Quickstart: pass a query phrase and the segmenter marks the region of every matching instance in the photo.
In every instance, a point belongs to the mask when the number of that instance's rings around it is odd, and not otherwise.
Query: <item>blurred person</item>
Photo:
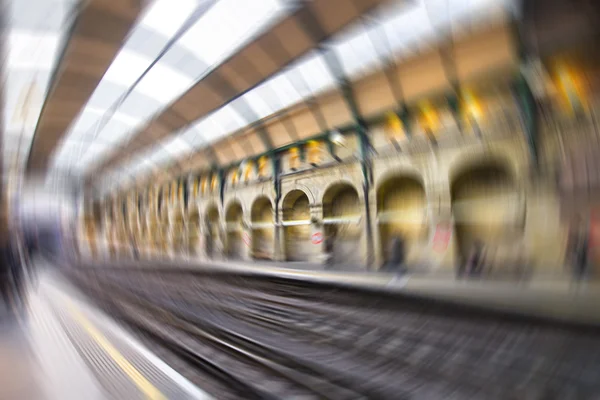
[[[132,249],[134,260],[139,260],[139,251],[137,245],[137,243],[135,237],[132,232],[129,232],[129,238],[132,248]]]
[[[484,244],[481,240],[477,239],[473,243],[467,259],[463,267],[461,272],[459,272],[459,276],[462,276],[465,272],[467,276],[480,276],[483,270],[486,259],[486,253]]]
[[[205,245],[205,249],[207,257],[212,258],[214,249],[213,242],[212,233],[212,225],[210,221],[207,221],[206,226],[205,241],[204,239]]]
[[[589,262],[588,258],[589,250],[589,230],[587,224],[583,223],[582,219],[579,217],[574,225],[574,233],[572,234],[571,245],[573,275],[577,280],[585,278],[588,274],[588,268]]]
[[[401,236],[397,235],[391,239],[389,246],[389,258],[386,267],[387,270],[396,272],[397,273],[402,273],[406,272],[405,259],[405,245],[404,240]]]
[[[23,301],[25,294],[25,284],[24,267],[21,262],[18,252],[17,244],[14,240],[10,240],[7,244],[0,249],[1,279],[1,286],[2,295],[5,305],[7,311],[14,311],[14,307],[19,307],[23,305]]]
[[[326,268],[328,268],[332,266],[334,262],[334,245],[336,238],[337,234],[337,230],[336,229],[332,229],[325,239],[326,266]]]

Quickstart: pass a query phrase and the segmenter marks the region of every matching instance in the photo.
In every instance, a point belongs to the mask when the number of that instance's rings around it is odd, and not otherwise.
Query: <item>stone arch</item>
[[[424,181],[414,174],[397,174],[395,175],[388,175],[386,179],[380,182],[376,192],[376,203],[377,227],[380,239],[380,252],[384,264],[389,262],[396,263],[400,261],[410,262],[413,257],[417,257],[419,250],[427,239],[429,231],[429,223],[427,209],[427,197]],[[404,260],[397,260],[401,254]],[[398,247],[404,248],[399,252]]]
[[[222,250],[221,247],[222,242],[220,224],[220,215],[218,206],[214,203],[210,203],[205,208],[203,221],[204,225],[205,245],[205,250],[206,254],[210,259],[220,254]]]
[[[269,196],[263,195],[259,195],[253,199],[252,204],[251,202],[250,221],[253,223],[258,223],[269,222],[274,223],[273,202]],[[267,211],[268,209],[271,213],[270,217],[267,217]]]
[[[273,259],[274,254],[275,234],[274,215],[273,202],[267,195],[258,195],[253,201],[251,206],[250,217],[252,240],[252,257],[255,259]]]
[[[225,211],[226,237],[226,253],[229,258],[234,259],[242,259],[244,247],[243,236],[243,217],[244,215],[241,201],[234,199],[229,202]]]
[[[477,154],[460,152],[450,164],[448,171],[448,181],[452,187],[453,182],[465,172],[483,165],[498,167],[507,171],[514,181],[518,184],[520,180],[519,165],[518,161],[505,152],[499,151],[483,151]]]
[[[188,209],[186,217],[187,221],[188,250],[189,255],[198,255],[201,228],[200,227],[200,212],[199,208],[195,204]]]
[[[245,216],[247,212],[244,202],[236,196],[237,197],[232,197],[228,199],[227,200],[223,209],[226,210],[225,216],[226,214],[227,216],[227,210],[230,210],[231,207],[237,204],[241,207],[243,217],[244,216]]]
[[[425,173],[420,169],[416,166],[412,164],[403,164],[394,168],[388,169],[384,172],[380,174],[375,183],[376,192],[380,187],[391,179],[401,176],[413,179],[421,184],[425,188],[427,188],[428,182]]]
[[[301,184],[295,184],[294,187],[282,193],[280,201],[280,209],[284,209],[284,203],[286,199],[290,193],[300,191],[304,193],[307,197],[309,201],[309,205],[315,204],[317,200],[312,190],[308,186]]]
[[[300,189],[296,189],[288,192],[282,200],[282,222],[284,226],[285,250],[285,256],[287,261],[308,261],[312,251],[311,240],[311,226],[310,199],[306,192]]]
[[[362,244],[364,225],[362,217],[363,213],[362,201],[358,191],[354,185],[346,180],[331,184],[325,191],[323,197],[323,217],[325,240],[325,251],[327,255],[329,264],[351,266],[364,265],[365,256]]]
[[[351,187],[356,193],[360,202],[364,201],[364,197],[362,191],[362,187],[357,186],[356,183],[348,179],[341,179],[331,182],[326,186],[322,192],[321,201],[323,205],[328,201],[328,197],[330,197],[335,193],[336,189],[343,187]]]
[[[493,157],[486,159],[479,158],[460,165],[451,176],[450,186],[452,210],[457,249],[457,262],[462,266],[477,242],[486,247],[486,264],[491,265],[496,263],[503,259],[521,256],[525,223],[525,207],[523,191],[510,160],[499,157]]]
[[[169,237],[173,251],[178,252],[184,250],[185,244],[184,245],[185,239],[187,227],[186,228],[185,214],[181,208],[177,207],[168,213],[169,217]]]

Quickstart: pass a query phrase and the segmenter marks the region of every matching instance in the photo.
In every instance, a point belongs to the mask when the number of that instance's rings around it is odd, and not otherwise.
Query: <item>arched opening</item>
[[[87,232],[88,240],[90,245],[90,249],[92,257],[96,256],[98,252],[97,239],[103,231],[103,226],[102,209],[100,203],[93,203],[91,208],[92,214],[88,225],[87,226]]]
[[[218,255],[220,251],[220,245],[221,241],[220,237],[219,220],[219,214],[218,210],[216,206],[212,206],[207,210],[205,220],[205,248],[206,254],[210,259]]]
[[[241,204],[238,202],[233,202],[228,208],[226,214],[227,245],[227,256],[232,259],[239,259],[243,258],[244,244],[242,237],[243,231],[243,212]]]
[[[496,163],[484,163],[464,170],[453,179],[451,187],[452,210],[454,219],[458,258],[457,262],[462,264],[467,260],[476,242],[484,246],[485,252],[485,263],[489,267],[503,259],[507,260],[520,255],[524,225],[524,208],[518,187],[509,170],[503,165]]]
[[[158,249],[163,252],[166,252],[168,248],[169,238],[171,228],[169,223],[168,214],[167,210],[164,210],[160,216],[159,226],[158,233],[159,231],[158,244]]]
[[[254,201],[251,210],[252,247],[252,255],[254,259],[265,259],[269,260],[273,259],[274,245],[274,224],[273,207],[269,198],[265,197],[260,197]]]
[[[170,230],[172,250],[176,252],[181,252],[185,251],[186,243],[185,245],[186,237],[186,228],[183,213],[178,209],[173,216],[171,220],[171,226]]]
[[[312,252],[309,198],[302,190],[292,190],[285,198],[283,202],[283,220],[285,244],[285,256],[287,261],[308,261]]]
[[[404,262],[410,263],[416,257],[419,250],[426,241],[428,232],[427,210],[425,189],[420,181],[411,177],[397,176],[389,179],[380,186],[377,192],[377,218],[380,240],[382,259],[384,264],[391,262],[394,251],[393,247],[399,238],[403,243]]]
[[[323,209],[325,232],[325,250],[329,258],[328,263],[331,265],[360,265],[364,264],[363,248],[361,245],[361,216],[362,214],[358,194],[355,188],[348,184],[340,183],[329,188],[326,192],[323,198]]]
[[[200,217],[198,209],[195,205],[191,205],[191,207],[188,211],[187,220],[188,254],[194,256],[198,254],[198,249],[200,238]]]

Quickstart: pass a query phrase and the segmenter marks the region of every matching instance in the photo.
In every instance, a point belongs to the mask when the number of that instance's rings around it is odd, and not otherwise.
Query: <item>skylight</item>
[[[248,1],[244,0],[221,0],[200,19],[179,41],[181,45],[190,51],[197,57],[208,65],[212,66],[222,61],[231,54],[242,44],[250,39],[259,31],[282,15],[285,9],[279,0]]]

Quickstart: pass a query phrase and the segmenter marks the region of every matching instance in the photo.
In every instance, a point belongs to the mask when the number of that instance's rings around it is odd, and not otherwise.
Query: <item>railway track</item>
[[[226,274],[196,274],[153,271],[84,269],[69,271],[70,277],[102,306],[131,326],[140,334],[179,360],[184,359],[189,371],[183,374],[208,390],[202,383],[210,380],[217,398],[321,398],[344,399],[368,398],[465,399],[591,399],[600,397],[600,380],[597,375],[600,365],[600,337],[595,331],[493,315],[441,304],[292,280],[234,276]]]

